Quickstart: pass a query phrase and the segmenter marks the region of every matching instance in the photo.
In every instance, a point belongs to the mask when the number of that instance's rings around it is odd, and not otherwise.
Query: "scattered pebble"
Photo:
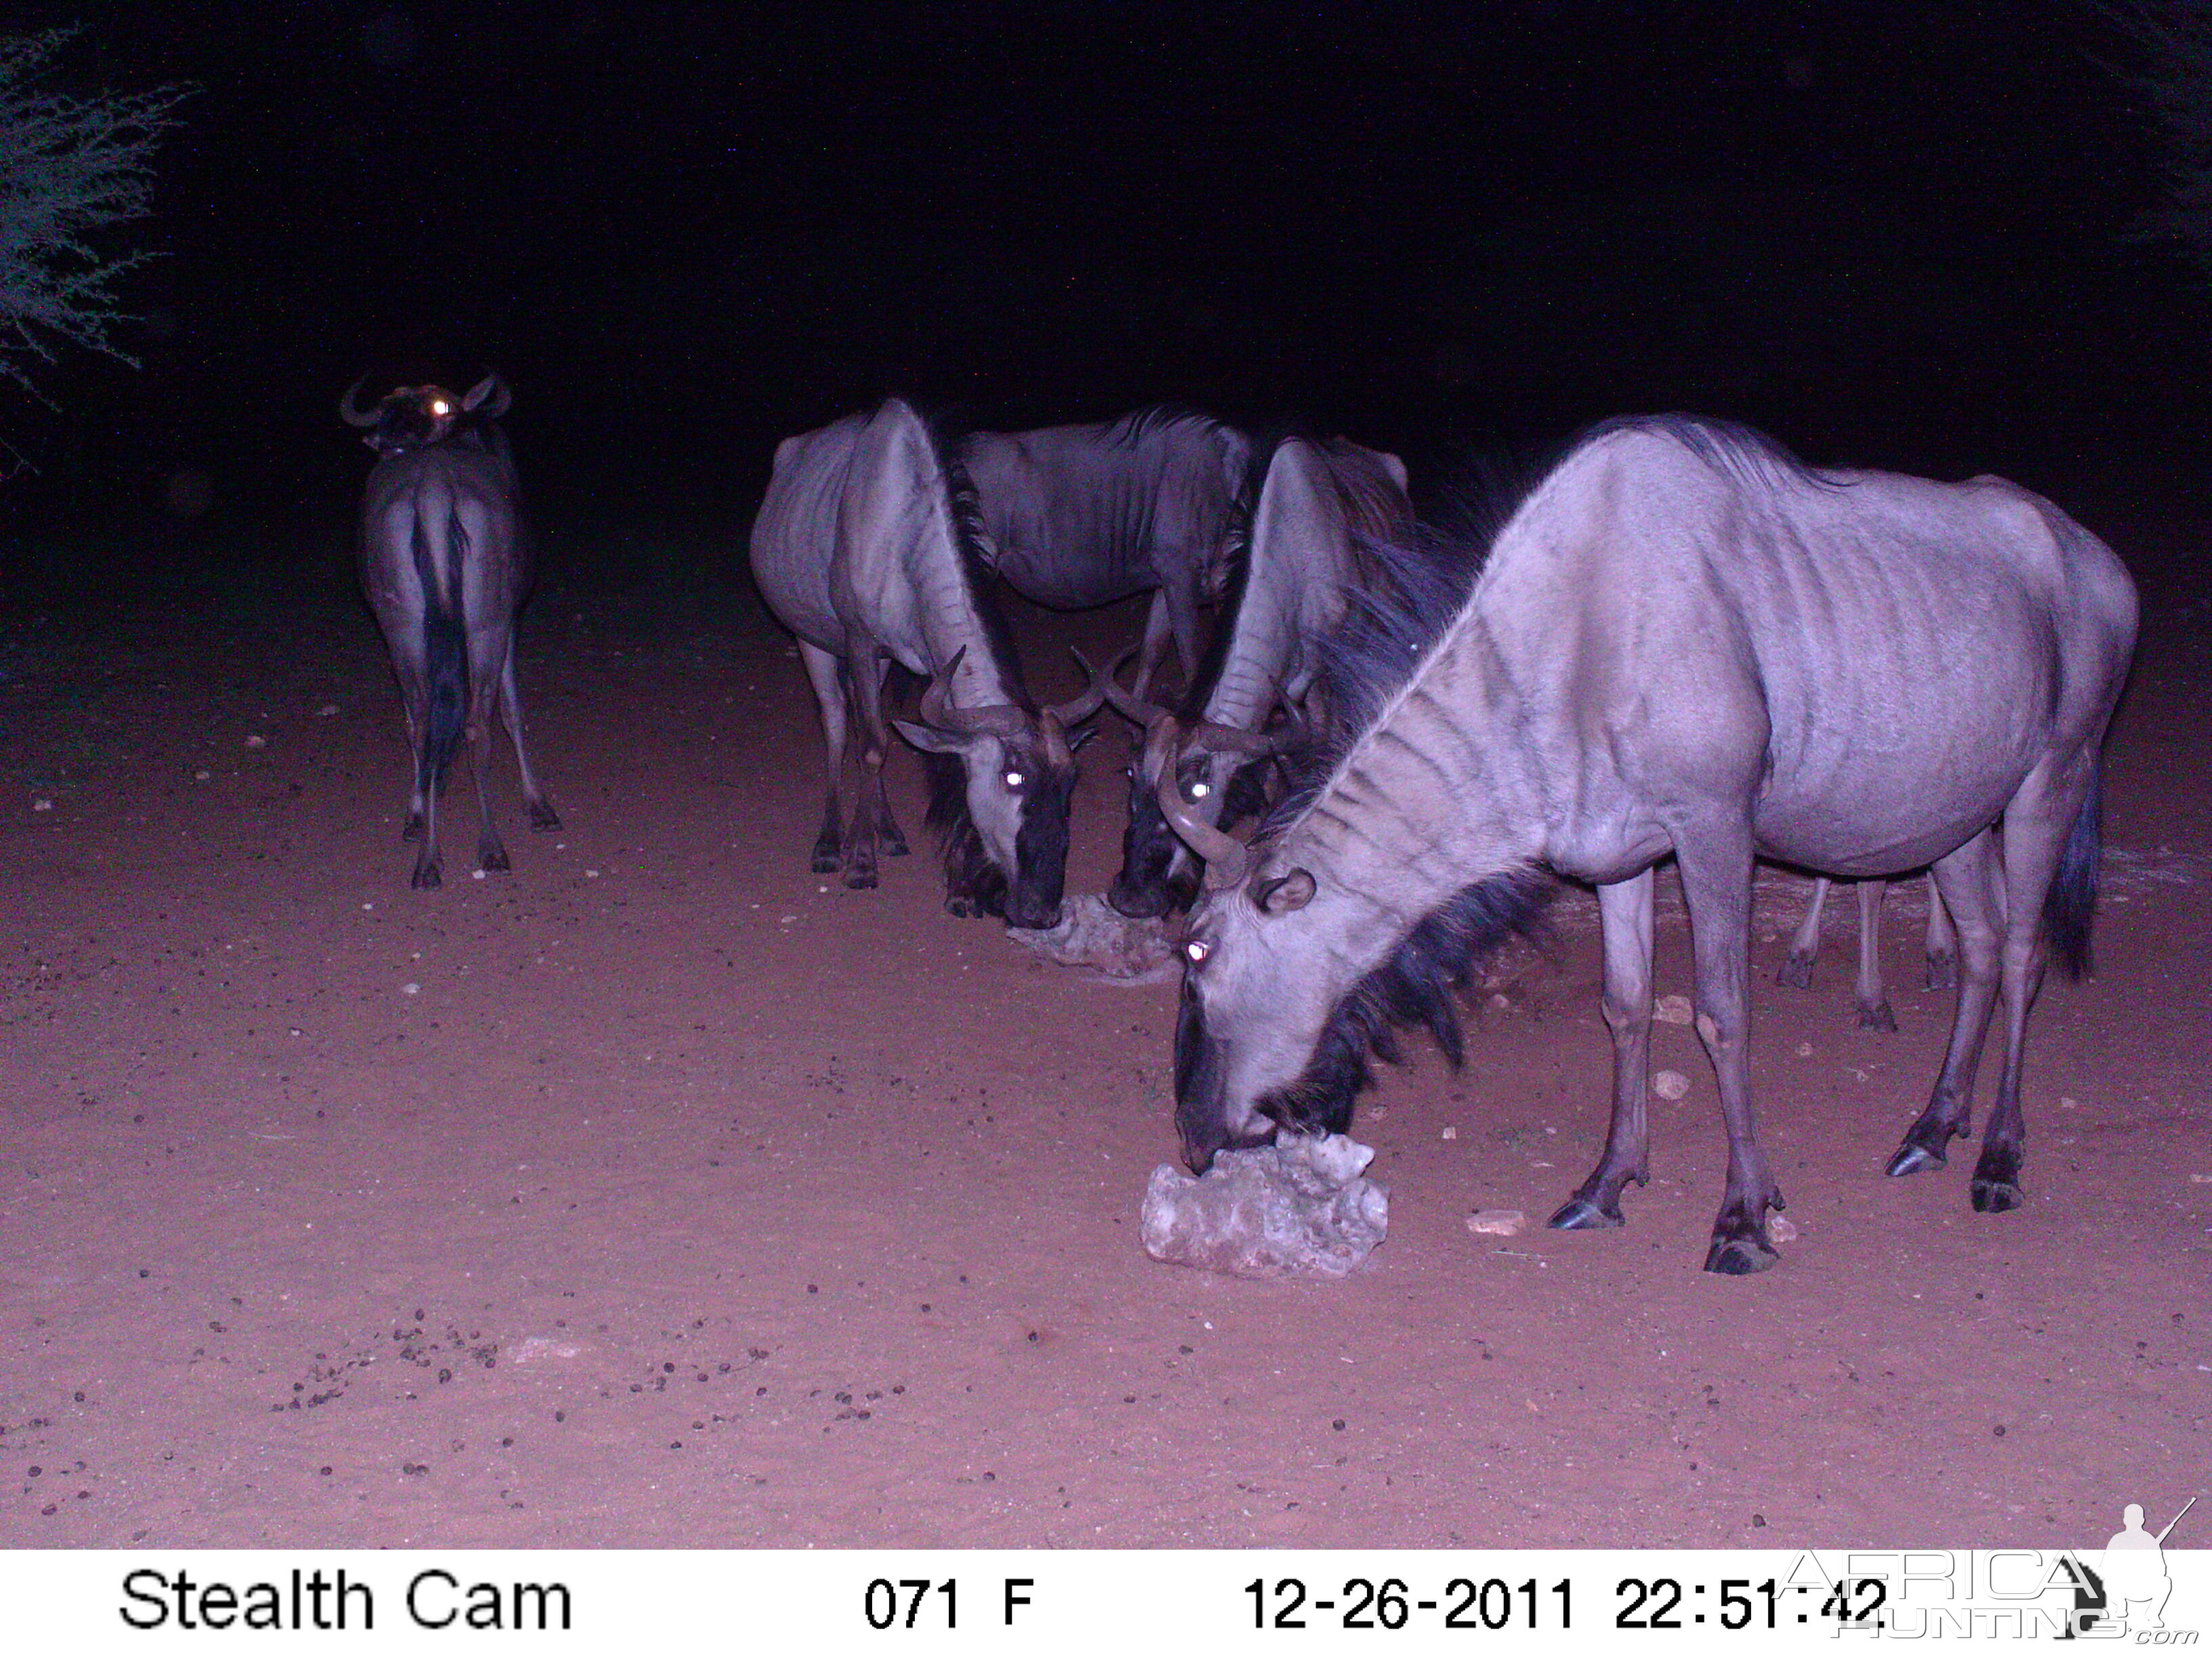
[[[212,774],[208,770],[204,769],[196,770],[194,774],[195,781],[204,782],[210,781]]]
[[[402,987],[403,994],[410,996],[417,994],[421,988],[418,983],[410,981]]]
[[[1672,1101],[1682,1099],[1689,1092],[1690,1082],[1686,1074],[1669,1069],[1658,1071],[1652,1081],[1652,1091],[1662,1099]]]
[[[259,749],[266,746],[266,738],[258,733],[246,736],[244,745],[250,749]]]
[[[477,880],[483,880],[486,878],[486,872],[479,868],[471,871],[471,878]]]
[[[316,713],[319,717],[331,717],[339,714],[338,707],[334,703],[326,703],[317,708]]]
[[[1692,1008],[1689,999],[1684,995],[1672,994],[1657,998],[1654,1008],[1654,1018],[1662,1023],[1681,1025],[1691,1024],[1692,1018]]]
[[[1485,1209],[1472,1213],[1466,1218],[1465,1225],[1471,1233],[1504,1236],[1512,1236],[1522,1231],[1527,1223],[1524,1213],[1517,1210],[1500,1209]]]
[[[1441,1139],[1449,1141],[1456,1139],[1458,1132],[1455,1127],[1447,1126],[1441,1130]]]
[[[1798,1058],[1811,1058],[1814,1053],[1814,1046],[1809,1041],[1799,1042],[1795,1052]]]
[[[543,1336],[532,1336],[522,1340],[514,1349],[511,1357],[513,1363],[518,1365],[527,1365],[556,1359],[574,1359],[580,1357],[586,1351],[581,1344],[568,1340]]]
[[[32,810],[38,812],[50,811],[54,810],[53,803],[50,799],[40,798],[33,801]]]
[[[597,878],[600,873],[599,870],[596,868],[587,868],[584,872],[587,878]]]
[[[2212,1185],[2212,1173],[2203,1173],[2198,1172],[2191,1174],[2190,1179],[2193,1184]]]
[[[1801,1231],[1797,1225],[1782,1215],[1771,1215],[1768,1221],[1768,1231],[1771,1241],[1779,1243],[1789,1243],[1800,1236]]]

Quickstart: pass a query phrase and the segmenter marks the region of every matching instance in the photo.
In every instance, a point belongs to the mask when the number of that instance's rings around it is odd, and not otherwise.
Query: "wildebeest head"
[[[1407,929],[1401,913],[1381,897],[1297,863],[1285,843],[1248,848],[1194,817],[1164,781],[1159,792],[1163,814],[1207,861],[1204,894],[1191,913],[1183,945],[1186,969],[1176,1038],[1176,1123],[1186,1161],[1201,1174],[1221,1150],[1264,1144],[1280,1127],[1315,1134],[1347,1130],[1356,1096],[1370,1080],[1370,1055],[1396,1061],[1395,1026],[1425,1024],[1455,1065],[1464,1053],[1454,998],[1477,957],[1533,926],[1549,884],[1528,868],[1497,873],[1463,888]]]
[[[1097,684],[1073,702],[1035,712],[1011,703],[961,709],[951,705],[947,691],[964,647],[931,683],[921,700],[919,720],[895,722],[901,733],[919,750],[958,762],[961,799],[933,805],[932,815],[945,835],[954,893],[1018,928],[1048,928],[1060,921],[1069,836],[1069,812],[1079,772],[1073,753],[1091,733],[1069,733],[1102,706],[1105,696]]]
[[[465,394],[456,394],[435,385],[398,388],[366,410],[356,401],[364,380],[357,380],[341,398],[340,415],[348,424],[363,430],[363,442],[381,455],[397,454],[436,444],[506,413],[512,401],[507,387],[496,374],[489,374]]]
[[[1147,732],[1146,746],[1128,768],[1129,807],[1124,837],[1122,865],[1106,897],[1112,908],[1133,919],[1155,917],[1189,907],[1200,886],[1200,866],[1188,840],[1170,824],[1160,805],[1159,782],[1163,769],[1172,767],[1178,795],[1188,816],[1210,827],[1235,822],[1264,809],[1261,775],[1263,763],[1303,731],[1295,721],[1264,735],[1200,720],[1171,746],[1153,741],[1167,717],[1165,712],[1123,691],[1113,676],[1119,662],[1109,669],[1106,696],[1116,710]]]

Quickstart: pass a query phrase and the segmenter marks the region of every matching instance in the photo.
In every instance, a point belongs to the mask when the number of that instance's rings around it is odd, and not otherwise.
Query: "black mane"
[[[1204,411],[1173,402],[1163,402],[1129,411],[1106,422],[1106,441],[1122,447],[1133,447],[1161,428],[1185,421],[1199,422],[1211,430],[1223,429],[1226,423]]]
[[[995,580],[981,552],[986,536],[979,494],[959,454],[958,444],[946,424],[918,410],[939,466],[963,580],[984,633],[984,642],[1011,696],[1026,713],[1035,714],[1012,634],[991,592]],[[925,751],[921,756],[928,787],[926,824],[938,835],[950,895],[963,896],[983,914],[1004,915],[1007,876],[991,860],[972,822],[967,799],[965,763],[959,757]]]
[[[1740,483],[1758,485],[1785,480],[1830,489],[1849,488],[1850,480],[1806,463],[1780,441],[1746,423],[1677,411],[1651,416],[1611,417],[1586,428],[1567,445],[1562,459],[1603,437],[1622,431],[1650,433],[1673,440],[1711,467]]]
[[[1480,961],[1516,937],[1540,937],[1541,913],[1556,884],[1538,869],[1525,867],[1487,877],[1461,890],[1415,926],[1387,960],[1367,975],[1336,1006],[1297,1082],[1263,1100],[1261,1109],[1283,1126],[1314,1133],[1344,1133],[1350,1126],[1354,1099],[1373,1082],[1370,1055],[1395,1065],[1402,1060],[1395,1033],[1399,1026],[1425,1025],[1455,1068],[1464,1061],[1464,1042],[1455,997]]]

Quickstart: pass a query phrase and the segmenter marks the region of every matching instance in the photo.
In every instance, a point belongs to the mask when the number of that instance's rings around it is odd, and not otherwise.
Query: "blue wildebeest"
[[[1220,829],[1264,807],[1258,775],[1289,732],[1327,737],[1334,733],[1326,709],[1318,720],[1304,705],[1322,665],[1322,645],[1343,623],[1352,596],[1391,576],[1367,550],[1405,544],[1413,520],[1404,466],[1396,457],[1345,441],[1292,436],[1272,445],[1249,505],[1232,517],[1228,588],[1207,655],[1183,698],[1172,769],[1191,817]],[[1157,916],[1188,905],[1199,887],[1199,864],[1186,841],[1170,828],[1158,805],[1155,745],[1147,741],[1146,758],[1133,765],[1122,866],[1107,896],[1114,908],[1133,917]],[[1110,684],[1107,694],[1119,711],[1151,732],[1165,712]],[[1279,706],[1291,719],[1275,733],[1266,729]]]
[[[981,588],[972,489],[929,427],[908,403],[896,399],[781,443],[750,540],[752,569],[767,605],[793,635],[820,708],[828,757],[828,800],[811,865],[858,889],[877,885],[877,854],[908,851],[884,794],[884,680],[892,660],[927,680],[917,720],[896,723],[931,766],[931,821],[945,836],[948,909],[1001,915],[1017,927],[1048,927],[1059,920],[1076,766],[1068,729],[1098,710],[1104,694],[1096,687],[1070,704],[1038,709],[1028,696],[1006,628]],[[860,714],[860,787],[850,822],[841,830],[839,798],[851,704]]]
[[[973,432],[960,440],[960,459],[975,488],[981,514],[983,557],[1024,599],[1057,611],[1085,610],[1112,604],[1141,592],[1153,592],[1135,685],[1141,696],[1172,638],[1187,681],[1200,659],[1200,614],[1206,586],[1246,474],[1249,446],[1243,435],[1207,416],[1164,406],[1139,410],[1109,422],[1060,426],[1020,433]]]
[[[1188,966],[1176,1046],[1178,1129],[1193,1166],[1287,1127],[1345,1129],[1372,1048],[1389,1058],[1393,1023],[1421,1020],[1457,1052],[1452,991],[1476,954],[1527,924],[1552,873],[1597,886],[1615,1076],[1611,1127],[1601,1159],[1551,1224],[1562,1229],[1619,1224],[1623,1187],[1645,1182],[1655,864],[1674,854],[1688,902],[1696,971],[1696,1028],[1714,1064],[1729,1144],[1727,1178],[1705,1267],[1744,1274],[1775,1261],[1765,1218],[1784,1200],[1755,1134],[1748,1082],[1748,961],[1753,860],[1762,855],[1855,879],[1929,865],[1960,935],[1962,978],[1952,1036],[1931,1098],[1887,1166],[1898,1175],[1943,1164],[1949,1138],[1968,1133],[1976,1064],[2001,990],[2005,1060],[1971,1192],[1977,1210],[2006,1211],[2021,1202],[2022,1041],[2049,944],[2069,973],[2086,969],[2099,856],[2100,745],[2133,653],[2136,592],[2111,550],[2047,501],[1994,477],[1954,486],[1875,472],[1817,472],[1744,428],[1671,416],[1607,423],[1580,440],[1507,520],[1465,602],[1430,620],[1433,637],[1387,629],[1344,678],[1376,696],[1374,715],[1252,848],[1213,860],[1187,934]],[[1182,805],[1163,779],[1162,809],[1176,823]]]
[[[386,640],[400,687],[413,756],[411,804],[402,836],[421,842],[411,883],[418,890],[441,884],[437,810],[453,757],[465,735],[471,744],[480,809],[478,863],[486,871],[507,871],[510,861],[491,820],[489,785],[494,696],[517,756],[528,823],[541,831],[562,827],[552,801],[536,781],[527,756],[514,653],[519,614],[530,588],[529,556],[512,455],[496,418],[509,408],[510,393],[495,375],[489,375],[463,395],[434,386],[398,389],[366,410],[357,405],[358,380],[341,400],[340,415],[380,456],[366,483],[360,548],[362,588]]]
[[[1895,1031],[1895,1020],[1887,1003],[1879,956],[1881,910],[1887,884],[1878,878],[1856,884],[1859,929],[1859,951],[1854,992],[1858,1023],[1864,1029]],[[1956,937],[1932,874],[1927,880],[1928,918],[1925,945],[1926,989],[1948,988],[1956,983]],[[1832,883],[1827,878],[1817,878],[1807,909],[1777,977],[1779,983],[1801,989],[1810,988],[1812,969],[1819,947],[1822,912]]]

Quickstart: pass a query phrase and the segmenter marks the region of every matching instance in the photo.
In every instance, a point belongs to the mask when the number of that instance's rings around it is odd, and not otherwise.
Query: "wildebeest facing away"
[[[1888,1006],[1880,961],[1880,921],[1887,883],[1878,878],[1856,884],[1859,927],[1859,950],[1855,987],[1855,1001],[1859,1025],[1863,1029],[1895,1031],[1894,1016]],[[1810,988],[1812,967],[1820,943],[1821,916],[1832,882],[1817,878],[1807,908],[1777,976],[1778,983],[1801,989]],[[1956,939],[1932,874],[1927,880],[1928,919],[1925,946],[1926,989],[1948,988],[1956,983]]]
[[[498,417],[510,406],[510,393],[495,375],[489,375],[464,395],[434,386],[396,390],[368,410],[356,404],[359,381],[341,398],[340,415],[380,456],[366,483],[360,550],[362,588],[387,642],[400,688],[414,759],[410,807],[402,836],[421,842],[411,885],[421,890],[441,884],[437,811],[453,756],[465,735],[471,749],[480,811],[478,861],[485,871],[506,871],[510,861],[492,822],[488,788],[495,695],[517,756],[528,823],[541,831],[562,827],[554,803],[538,784],[527,756],[514,653],[515,631],[531,576],[515,470]]]
[[[1076,767],[1068,731],[1103,703],[1097,687],[1068,705],[1037,709],[1026,693],[1009,635],[981,589],[972,489],[921,416],[897,398],[781,443],[750,539],[751,567],[767,605],[794,635],[820,708],[828,757],[828,802],[812,856],[816,872],[843,871],[847,886],[875,886],[878,850],[907,852],[884,794],[883,681],[892,659],[929,681],[917,720],[896,724],[931,764],[932,821],[945,835],[949,908],[1000,915],[1017,927],[1049,927],[1059,919]],[[851,702],[861,715],[861,786],[849,825],[841,829],[839,794]]]
[[[1182,702],[1179,750],[1164,759],[1148,742],[1146,757],[1133,766],[1123,862],[1107,898],[1121,915],[1147,918],[1189,905],[1199,885],[1199,866],[1186,840],[1170,828],[1158,804],[1158,768],[1170,766],[1191,819],[1218,829],[1264,807],[1259,776],[1287,734],[1326,738],[1334,734],[1328,713],[1304,707],[1321,664],[1322,643],[1342,624],[1353,593],[1393,582],[1399,571],[1383,567],[1373,550],[1406,545],[1413,520],[1404,465],[1396,457],[1346,441],[1290,436],[1269,446],[1260,479],[1233,521],[1228,589],[1208,653]],[[1109,696],[1118,710],[1151,732],[1164,711],[1109,684]],[[1294,718],[1271,733],[1267,725],[1279,707]]]
[[[1114,420],[1014,433],[973,432],[960,440],[959,458],[977,493],[983,534],[977,544],[988,564],[1022,597],[1054,610],[1086,610],[1153,592],[1135,685],[1141,697],[1172,636],[1187,681],[1198,669],[1202,597],[1246,476],[1250,445],[1239,432],[1205,415],[1162,405],[1135,411]]]
[[[2069,973],[2086,969],[2099,855],[2100,745],[2133,653],[2137,599],[2111,550],[2047,501],[1994,477],[1953,486],[1875,472],[1816,472],[1753,432],[1668,416],[1607,423],[1580,441],[1508,520],[1466,602],[1443,617],[1409,673],[1403,665],[1419,630],[1385,629],[1344,678],[1380,697],[1374,716],[1249,856],[1217,860],[1190,923],[1176,1050],[1177,1121],[1189,1162],[1201,1170],[1221,1147],[1261,1143],[1277,1127],[1344,1130],[1371,1049],[1389,1059],[1393,1022],[1422,1020],[1457,1051],[1452,989],[1476,954],[1527,923],[1550,872],[1597,885],[1604,938],[1604,1012],[1616,1057],[1612,1123],[1601,1161],[1551,1223],[1563,1229],[1620,1224],[1622,1188],[1648,1180],[1646,1109],[1656,863],[1677,857],[1693,932],[1698,1031],[1714,1064],[1730,1152],[1706,1268],[1745,1274],[1775,1261],[1765,1218],[1784,1200],[1755,1135],[1748,1083],[1748,960],[1753,859],[1764,855],[1854,879],[1929,865],[1960,938],[1962,979],[1952,1036],[1932,1097],[1887,1166],[1896,1175],[1943,1164],[1948,1139],[1968,1133],[1975,1068],[2001,985],[2005,1060],[1971,1193],[1978,1211],[2004,1211],[2021,1202],[2022,1036],[2050,943]]]

